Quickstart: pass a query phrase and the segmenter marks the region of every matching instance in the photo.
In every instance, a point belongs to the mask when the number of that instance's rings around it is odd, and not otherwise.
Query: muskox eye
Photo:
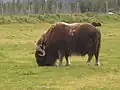
[[[40,45],[40,48],[45,49],[45,45]]]

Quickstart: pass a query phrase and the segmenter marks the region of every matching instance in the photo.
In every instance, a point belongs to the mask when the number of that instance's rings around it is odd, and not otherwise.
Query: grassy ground
[[[68,67],[64,66],[60,67],[38,67],[35,61],[34,54],[34,44],[35,42],[40,36],[49,26],[50,25],[45,23],[37,24],[16,24],[0,25],[0,90],[119,90],[120,88],[120,47],[119,49],[120,41],[120,23],[114,22],[115,23],[110,22],[106,23],[101,27],[100,27],[102,35],[102,46],[100,54],[100,58],[102,65],[98,67],[94,65],[95,60],[93,58],[91,65],[92,66],[87,66],[86,62],[87,56],[85,57],[72,56],[72,65]]]

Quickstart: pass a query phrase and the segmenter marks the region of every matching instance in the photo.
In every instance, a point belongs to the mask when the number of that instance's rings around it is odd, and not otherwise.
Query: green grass
[[[7,24],[0,25],[0,90],[119,90],[120,88],[120,46],[119,48],[120,42],[120,23],[116,21],[112,22],[107,22],[101,27],[100,28],[102,35],[102,44],[100,54],[101,66],[98,66],[98,67],[94,65],[96,59],[92,59],[91,66],[87,66],[86,62],[87,56],[85,57],[71,56],[72,61],[72,65],[68,67],[64,66],[60,67],[38,67],[35,61],[34,54],[35,41],[39,39],[40,35],[46,30],[49,28],[50,24],[45,23],[31,24]],[[65,65],[65,61],[64,59],[64,63]]]

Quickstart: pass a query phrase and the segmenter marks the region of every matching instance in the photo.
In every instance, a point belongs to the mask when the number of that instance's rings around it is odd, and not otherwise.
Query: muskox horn
[[[39,46],[37,46],[36,50],[42,52],[42,54],[37,54],[40,56],[45,56],[45,51]]]

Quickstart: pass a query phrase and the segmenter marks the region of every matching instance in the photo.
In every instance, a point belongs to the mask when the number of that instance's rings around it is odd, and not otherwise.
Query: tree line
[[[0,3],[0,14],[3,15],[14,15],[21,14],[25,15],[34,14],[44,14],[48,13],[51,14],[68,13],[77,13],[94,12],[101,12],[103,13],[111,11],[114,12],[120,12],[120,0],[1,0]]]

